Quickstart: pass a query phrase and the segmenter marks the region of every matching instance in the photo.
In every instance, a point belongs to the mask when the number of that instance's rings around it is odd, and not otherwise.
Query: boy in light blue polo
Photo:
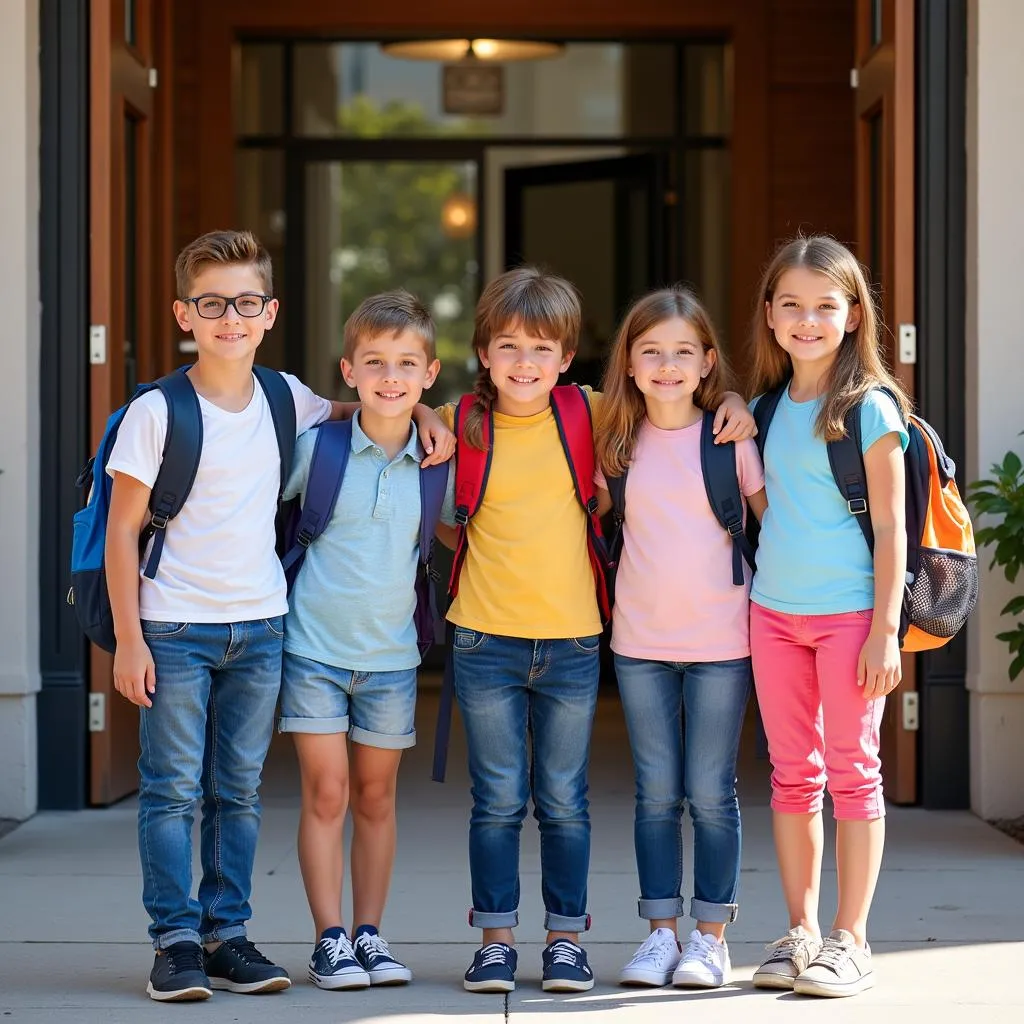
[[[291,593],[285,625],[280,731],[293,733],[303,782],[298,842],[299,860],[317,938],[307,975],[319,987],[331,990],[410,982],[411,970],[395,960],[379,930],[392,870],[396,838],[395,791],[402,750],[415,744],[416,671],[420,661],[414,617],[420,522],[420,463],[423,456],[411,418],[422,391],[432,385],[441,366],[435,356],[434,327],[427,310],[411,294],[399,290],[366,299],[346,322],[341,367],[345,382],[358,390],[361,407],[353,418],[351,451],[335,510],[323,534],[310,546]],[[344,816],[351,808],[353,824],[351,855],[354,932],[350,940],[341,917]],[[299,439],[285,497],[304,494],[317,433],[310,431]],[[453,516],[451,478],[443,514]]]

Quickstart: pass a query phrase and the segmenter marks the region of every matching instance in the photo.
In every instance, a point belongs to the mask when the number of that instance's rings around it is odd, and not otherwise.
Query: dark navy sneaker
[[[353,946],[356,959],[367,974],[371,985],[397,985],[412,982],[412,971],[393,957],[386,941],[379,933],[376,927],[369,925],[363,925],[356,929]]]
[[[214,952],[205,955],[205,968],[212,988],[244,994],[260,994],[280,991],[290,987],[291,981],[286,971],[269,960],[244,935],[225,940]]]
[[[498,993],[512,992],[515,988],[515,971],[517,967],[517,951],[512,947],[503,943],[491,943],[478,950],[464,978],[464,989],[473,992]]]
[[[307,976],[311,982],[322,989],[331,990],[363,989],[369,987],[371,979],[364,967],[357,961],[353,946],[344,930],[340,926],[324,929],[309,962]]]
[[[594,985],[594,976],[589,966],[586,952],[583,948],[567,939],[558,939],[547,946],[542,952],[542,987],[543,991],[564,992],[589,991]]]
[[[157,953],[147,987],[147,993],[153,999],[159,1001],[193,1001],[209,999],[212,994],[210,982],[204,970],[203,951],[200,945],[194,942],[180,941]]]

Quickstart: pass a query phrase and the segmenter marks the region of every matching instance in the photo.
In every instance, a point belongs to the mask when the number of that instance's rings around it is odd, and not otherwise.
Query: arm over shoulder
[[[331,415],[332,405],[330,401],[317,395],[308,387],[291,374],[283,373],[282,375],[288,384],[294,399],[296,411],[296,428],[297,436],[301,434],[325,420]]]

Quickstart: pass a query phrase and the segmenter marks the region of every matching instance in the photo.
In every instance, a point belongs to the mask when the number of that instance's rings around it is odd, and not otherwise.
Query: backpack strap
[[[311,543],[322,534],[330,520],[337,502],[351,450],[352,420],[325,422],[319,426],[308,473],[304,498],[293,543],[281,560],[284,571],[288,573],[295,564],[303,559]]]
[[[253,372],[264,391],[270,410],[275,430],[280,458],[280,482],[278,498],[280,504],[284,489],[290,476],[293,463],[297,428],[295,404],[291,389],[280,372],[260,365],[253,365]]]
[[[429,614],[433,629],[433,643],[443,643],[444,621],[438,610],[434,583],[437,578],[432,566],[435,543],[435,532],[439,522],[446,493],[450,468],[448,462],[420,469],[420,530],[419,549],[420,571],[424,578],[425,595],[429,602]]]
[[[753,414],[757,433],[755,439],[759,455],[763,464],[768,431],[784,391],[788,386],[789,378],[776,387],[763,393],[755,403]],[[748,515],[744,534],[752,551],[756,550],[760,532],[760,524],[755,515]]]
[[[592,414],[586,393],[578,384],[556,386],[551,393],[551,406],[578,500],[587,518],[588,551],[597,589],[598,604],[602,622],[608,622],[611,613],[606,574],[608,559],[597,511],[598,505],[594,486],[595,458]]]
[[[847,411],[844,421],[845,435],[841,439],[827,442],[828,459],[834,479],[851,515],[853,515],[864,536],[869,552],[874,553],[874,536],[868,505],[868,492],[862,448],[861,403],[857,403]]]
[[[701,468],[708,501],[717,520],[732,540],[733,563],[732,570],[734,585],[744,586],[744,578],[742,562],[746,560],[752,570],[755,566],[753,548],[744,532],[744,505],[738,482],[735,443],[716,445],[714,441],[713,426],[715,413],[704,411],[700,448]]]
[[[152,537],[153,545],[143,573],[146,578],[155,579],[165,539],[167,523],[180,512],[193,486],[201,456],[203,440],[202,416],[197,395],[184,367],[157,380],[154,386],[163,393],[167,407],[167,426],[160,467],[149,498],[150,519],[140,534],[140,553]]]
[[[492,462],[494,426],[493,412],[489,409],[483,413],[482,430],[483,450],[468,443],[465,438],[465,425],[468,414],[476,403],[476,395],[463,395],[456,407],[454,419],[454,430],[457,440],[455,492],[455,516],[457,539],[448,591],[451,598],[457,596],[459,579],[467,550],[467,524],[480,508]]]

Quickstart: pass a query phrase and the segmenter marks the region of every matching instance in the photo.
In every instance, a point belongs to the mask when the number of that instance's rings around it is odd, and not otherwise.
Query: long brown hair
[[[637,339],[663,322],[677,317],[687,322],[694,330],[704,350],[716,352],[714,364],[706,377],[702,379],[693,396],[694,403],[703,410],[717,409],[729,378],[729,372],[710,317],[694,292],[680,285],[649,293],[632,306],[621,323],[608,360],[602,385],[603,399],[600,409],[595,443],[598,463],[606,474],[618,477],[625,472],[632,458],[640,428],[647,415],[644,395],[628,373],[632,348]]]
[[[563,359],[575,353],[578,347],[581,319],[581,310],[578,292],[571,282],[531,266],[523,266],[506,272],[492,280],[484,289],[476,307],[472,345],[478,359],[485,354],[491,339],[500,334],[520,329],[531,336],[559,342]],[[497,398],[497,392],[488,367],[484,366],[482,361],[473,389],[476,400],[466,418],[463,435],[468,444],[483,449],[483,421],[485,412],[491,409]]]
[[[826,377],[825,390],[815,424],[815,432],[825,440],[838,440],[845,436],[844,420],[847,412],[877,386],[886,386],[896,395],[904,418],[910,413],[911,405],[902,386],[884,365],[880,347],[882,324],[870,289],[866,270],[846,247],[827,235],[798,236],[780,247],[765,270],[758,290],[752,337],[753,363],[751,377],[752,394],[757,395],[777,387],[792,375],[791,357],[777,342],[767,323],[765,304],[771,304],[781,275],[792,268],[804,268],[822,274],[844,294],[851,306],[858,306],[861,314],[859,326],[844,337]]]

